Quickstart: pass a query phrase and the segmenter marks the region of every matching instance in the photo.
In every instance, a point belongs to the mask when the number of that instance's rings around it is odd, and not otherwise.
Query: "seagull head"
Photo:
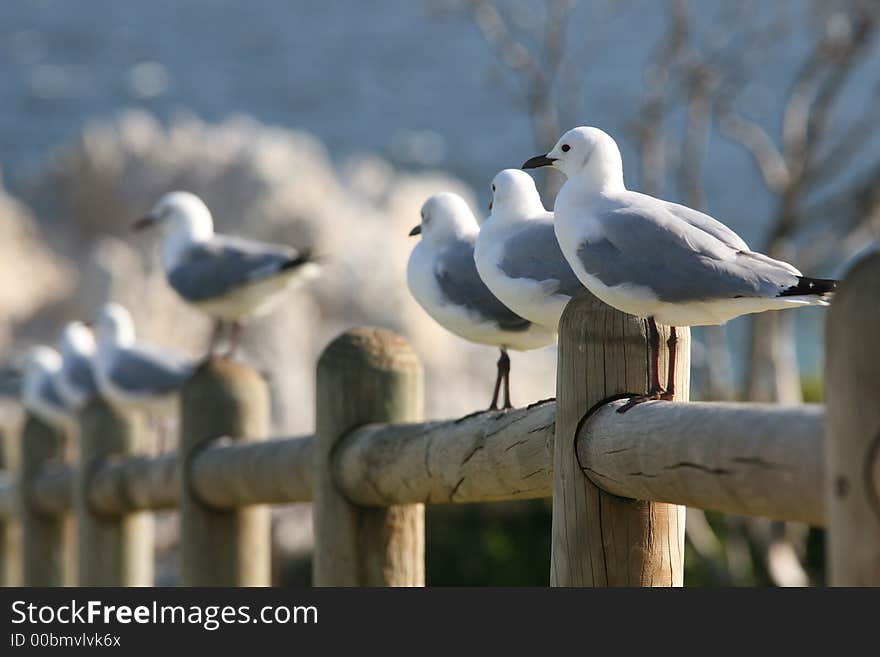
[[[548,153],[531,158],[522,165],[522,169],[529,169],[550,166],[560,171],[569,178],[579,178],[602,188],[616,187],[623,188],[622,160],[619,149],[613,138],[600,129],[592,127],[578,127],[566,132]]]
[[[459,195],[449,192],[442,192],[429,197],[421,207],[421,222],[410,231],[409,236],[422,235],[423,242],[434,245],[440,246],[457,237],[478,231],[478,225],[473,213],[464,199]]]
[[[107,303],[100,310],[95,324],[99,350],[108,346],[124,346],[133,344],[135,339],[135,329],[131,315],[122,305],[115,303]]]
[[[30,347],[25,353],[22,365],[24,376],[24,384],[25,388],[32,388],[39,383],[39,381],[43,376],[51,375],[60,370],[62,361],[61,357],[57,351],[47,346],[41,345]]]
[[[173,266],[190,245],[209,241],[214,234],[212,214],[206,205],[197,195],[184,191],[175,191],[163,195],[145,216],[134,222],[132,227],[136,232],[156,227],[164,237],[162,253],[163,262],[168,266]]]
[[[79,354],[85,356],[89,356],[93,354],[95,350],[95,342],[94,335],[89,327],[84,323],[80,321],[72,321],[65,326],[60,336],[58,345],[60,350],[63,355],[72,354]]]
[[[512,218],[526,218],[546,212],[532,177],[523,171],[516,169],[504,169],[493,178],[491,185],[492,200],[489,205],[493,217]]]

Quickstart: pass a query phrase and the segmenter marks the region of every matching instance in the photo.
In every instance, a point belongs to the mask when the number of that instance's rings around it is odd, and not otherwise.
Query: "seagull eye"
[[[562,152],[567,152],[571,149],[570,145],[566,144],[563,144],[561,147]]]
[[[495,184],[492,184],[491,187],[491,191],[494,193],[496,191],[496,187]]]

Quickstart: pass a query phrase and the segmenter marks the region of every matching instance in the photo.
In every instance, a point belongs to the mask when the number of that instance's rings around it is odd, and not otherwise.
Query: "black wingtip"
[[[312,250],[306,249],[299,252],[296,256],[291,258],[280,266],[280,270],[285,270],[294,269],[314,261],[311,251]]]
[[[838,285],[838,281],[833,279],[823,279],[804,277],[798,277],[798,283],[790,287],[780,293],[779,297],[792,296],[801,296],[812,295],[821,297],[832,294]]]

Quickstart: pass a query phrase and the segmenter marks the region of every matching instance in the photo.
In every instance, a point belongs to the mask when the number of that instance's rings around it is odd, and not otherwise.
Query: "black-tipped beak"
[[[546,154],[533,157],[523,163],[521,169],[533,169],[552,165],[556,158],[549,158]]]
[[[409,236],[413,236],[420,235],[422,231],[422,229],[421,224],[417,225],[409,232]]]
[[[131,227],[134,232],[140,232],[149,228],[153,227],[157,222],[156,218],[150,215],[147,215],[138,219],[133,223]]]

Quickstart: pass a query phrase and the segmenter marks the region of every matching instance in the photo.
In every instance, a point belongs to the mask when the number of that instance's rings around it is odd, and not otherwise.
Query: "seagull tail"
[[[831,297],[836,289],[838,281],[833,279],[822,279],[799,276],[796,284],[781,292],[778,296],[783,297],[791,297],[795,296],[806,297],[817,297],[821,299],[827,299]]]

